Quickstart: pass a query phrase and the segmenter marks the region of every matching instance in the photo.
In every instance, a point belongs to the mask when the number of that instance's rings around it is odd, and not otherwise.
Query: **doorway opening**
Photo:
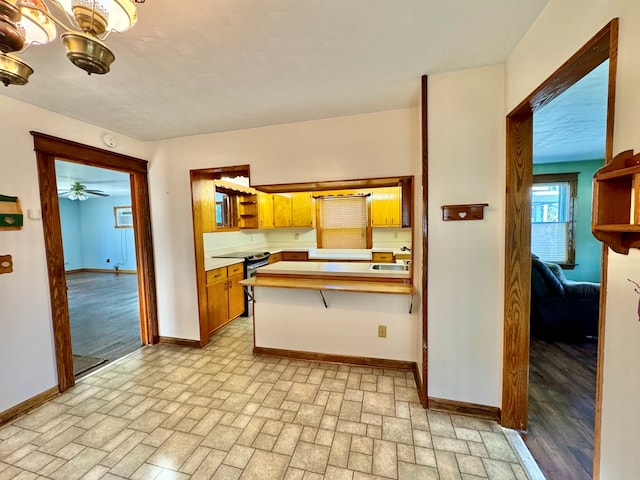
[[[551,478],[559,477],[578,480],[591,479],[595,417],[596,382],[602,244],[591,233],[593,174],[604,165],[609,61],[605,61],[551,102],[533,113],[533,179],[531,193],[531,251],[532,255],[529,384],[528,430],[522,437],[544,473]]]
[[[135,264],[138,304],[140,341],[142,345],[158,343],[158,331],[156,291],[147,176],[147,161],[95,148],[35,132],[30,132],[34,138],[39,182],[47,265],[49,280],[58,383],[58,388],[62,392],[72,387],[75,383],[69,301],[58,188],[73,190],[65,185],[58,185],[56,177],[56,160],[121,172],[128,177],[131,201],[129,210],[120,212],[120,221],[132,223],[135,248]],[[114,223],[119,218],[114,210]],[[78,190],[77,195],[85,195]]]
[[[131,201],[130,174],[61,160],[56,160],[55,165],[62,234],[75,377],[83,375],[106,363],[122,357],[142,347],[140,332],[140,317],[137,282],[136,257]]]
[[[531,295],[531,200],[533,144],[533,112],[550,102],[577,82],[588,73],[608,59],[608,79],[605,162],[609,162],[613,156],[613,129],[617,51],[618,19],[613,19],[585,45],[514,109],[507,117],[506,213],[505,282],[502,422],[505,427],[526,431],[528,420],[528,402]],[[593,471],[597,472],[599,468],[600,425],[599,408],[601,401],[604,334],[604,319],[602,313],[606,293],[603,289],[599,305],[601,319],[598,326],[598,357],[596,390]],[[607,264],[607,249],[602,247],[602,266]],[[606,284],[606,269],[601,268],[601,284]]]

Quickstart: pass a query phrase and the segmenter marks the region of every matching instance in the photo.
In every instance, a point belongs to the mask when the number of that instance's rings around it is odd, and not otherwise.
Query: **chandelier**
[[[137,21],[137,12],[136,3],[143,3],[145,0],[48,0],[64,14],[70,27],[52,15],[43,0],[0,0],[0,81],[6,85],[25,85],[34,70],[17,56],[32,44],[41,45],[56,39],[56,24],[65,32],[59,36],[67,51],[67,56],[72,63],[88,73],[105,74],[109,72],[111,63],[115,60],[115,54],[103,43],[107,36],[114,31],[122,33],[132,27]]]

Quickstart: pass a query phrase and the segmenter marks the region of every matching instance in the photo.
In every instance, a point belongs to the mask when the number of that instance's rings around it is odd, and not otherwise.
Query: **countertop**
[[[293,261],[282,261],[262,267],[257,270],[257,274],[292,275],[326,276],[341,277],[368,277],[380,279],[383,278],[410,280],[410,271],[379,271],[370,269],[371,263],[343,262],[315,262]]]
[[[209,257],[205,259],[205,269],[206,271],[228,266],[244,262],[244,259],[232,258],[215,258]]]

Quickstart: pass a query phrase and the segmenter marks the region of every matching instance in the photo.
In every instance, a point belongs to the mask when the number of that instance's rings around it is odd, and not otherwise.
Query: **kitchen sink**
[[[379,264],[373,264],[370,266],[370,270],[387,271],[409,271],[409,265],[393,263],[381,263]]]

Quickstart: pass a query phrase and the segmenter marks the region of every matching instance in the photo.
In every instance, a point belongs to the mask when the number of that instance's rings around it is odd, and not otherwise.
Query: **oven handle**
[[[265,266],[269,264],[267,260],[263,262],[256,263],[247,266],[247,278],[252,278],[250,277],[254,276],[256,270],[261,267]]]

